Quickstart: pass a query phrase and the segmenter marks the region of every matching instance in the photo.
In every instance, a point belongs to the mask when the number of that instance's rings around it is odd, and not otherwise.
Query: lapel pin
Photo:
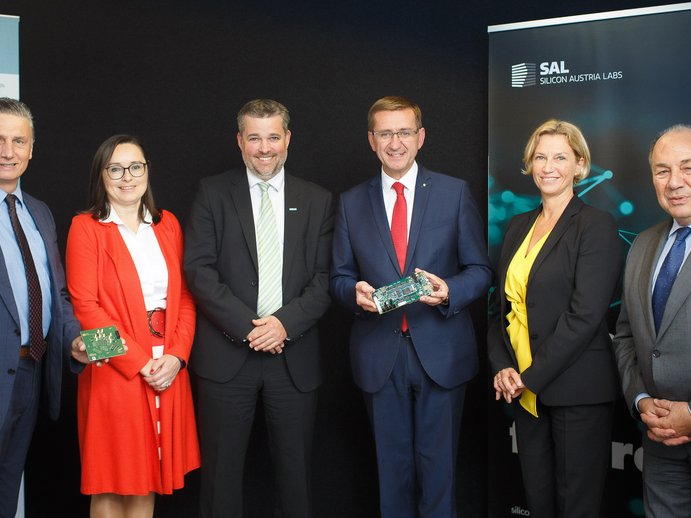
[[[288,210],[290,212],[297,212],[298,210],[298,208],[296,207],[289,207]]]

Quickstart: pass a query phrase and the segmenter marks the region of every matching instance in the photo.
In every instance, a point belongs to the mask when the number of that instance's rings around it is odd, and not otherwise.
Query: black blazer
[[[202,180],[187,224],[185,240],[184,269],[189,287],[198,305],[197,325],[190,365],[199,376],[219,382],[225,382],[233,378],[243,364],[250,349],[244,338],[253,328],[251,320],[257,318],[258,271],[255,229],[249,187],[245,170],[234,170]],[[285,229],[283,257],[283,306],[274,314],[287,330],[288,338],[284,352],[291,379],[300,391],[314,390],[322,381],[317,323],[329,306],[328,281],[334,209],[332,194],[313,183],[285,174]]]
[[[606,212],[590,207],[574,195],[538,254],[529,275],[526,302],[533,364],[520,375],[526,387],[537,394],[543,404],[555,406],[602,403],[615,400],[620,394],[618,375],[605,317],[623,267],[623,244],[612,216]],[[541,207],[513,218],[506,232],[497,271],[499,280],[495,290],[495,315],[491,321],[488,336],[489,357],[493,372],[510,367],[519,369],[506,329],[506,317],[511,309],[504,292],[507,267],[541,211]]]

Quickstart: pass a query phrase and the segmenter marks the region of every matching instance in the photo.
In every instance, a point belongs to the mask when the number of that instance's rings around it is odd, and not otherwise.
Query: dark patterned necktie
[[[652,299],[652,305],[656,332],[658,331],[662,320],[667,302],[685,254],[685,240],[691,231],[690,227],[680,227],[676,232],[675,240],[672,246],[664,260],[655,283]]]
[[[42,311],[42,297],[40,284],[31,252],[26,236],[19,221],[16,210],[16,196],[10,193],[6,198],[11,224],[20,249],[25,269],[28,290],[29,306],[29,354],[35,361],[39,361],[46,352],[47,346],[43,336]]]

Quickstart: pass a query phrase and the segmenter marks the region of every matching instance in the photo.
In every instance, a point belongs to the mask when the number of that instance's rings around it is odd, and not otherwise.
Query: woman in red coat
[[[156,209],[149,183],[149,163],[140,144],[131,136],[119,135],[108,138],[97,150],[91,167],[89,209],[73,219],[68,238],[66,263],[68,285],[76,315],[84,330],[115,325],[128,346],[127,353],[99,366],[90,364],[78,378],[78,423],[82,469],[81,492],[91,495],[91,516],[149,517],[153,515],[155,493],[168,494],[184,485],[184,474],[200,466],[199,448],[188,372],[186,368],[195,329],[194,302],[186,287],[181,268],[183,241],[179,222],[170,212]]]

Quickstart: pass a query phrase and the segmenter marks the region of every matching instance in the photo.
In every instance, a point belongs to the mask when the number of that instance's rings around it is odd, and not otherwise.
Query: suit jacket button
[[[659,350],[653,350],[653,354],[652,352],[654,358],[659,358],[661,354]]]
[[[15,329],[14,332],[16,336],[20,336],[21,334],[20,330],[19,329]]]
[[[8,369],[7,373],[10,375],[14,375],[16,371],[14,371],[16,370],[11,368],[9,369]]]
[[[252,287],[256,287],[258,283],[257,282],[256,280],[252,280],[250,283],[250,284]]]
[[[538,338],[538,334],[536,333],[534,333],[530,335],[530,339],[535,340]]]

